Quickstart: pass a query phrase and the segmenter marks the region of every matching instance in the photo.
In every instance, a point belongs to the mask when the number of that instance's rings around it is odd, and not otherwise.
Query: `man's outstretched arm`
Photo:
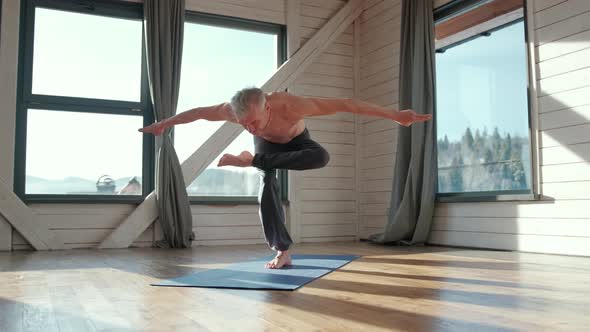
[[[153,134],[157,136],[163,134],[167,128],[180,124],[189,123],[197,120],[220,121],[228,121],[238,123],[234,116],[229,103],[223,103],[221,104],[205,107],[199,107],[183,112],[171,117],[155,123],[149,126],[139,129],[140,132],[149,133]]]
[[[305,116],[317,116],[328,115],[343,112],[347,112],[390,119],[395,121],[404,126],[409,126],[413,123],[427,121],[431,119],[433,115],[425,114],[419,114],[411,110],[396,111],[370,103],[354,99],[301,98],[300,101]]]

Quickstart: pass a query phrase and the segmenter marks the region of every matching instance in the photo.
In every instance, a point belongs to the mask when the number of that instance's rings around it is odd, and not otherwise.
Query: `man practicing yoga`
[[[237,92],[229,102],[207,107],[197,107],[141,129],[140,132],[162,135],[167,127],[199,120],[218,121],[229,121],[239,124],[254,136],[255,154],[245,151],[237,155],[224,154],[220,160],[218,166],[255,167],[261,170],[262,181],[259,195],[260,215],[265,238],[270,248],[278,252],[276,257],[266,264],[267,268],[279,268],[292,263],[289,248],[292,242],[285,225],[285,218],[276,177],[276,169],[299,170],[317,169],[326,166],[329,160],[329,154],[321,145],[312,140],[304,122],[304,117],[328,115],[343,112],[347,112],[390,119],[405,126],[431,119],[431,115],[418,114],[411,110],[396,111],[353,99],[330,99],[298,97],[284,92],[265,94],[262,90],[255,88],[247,88]]]

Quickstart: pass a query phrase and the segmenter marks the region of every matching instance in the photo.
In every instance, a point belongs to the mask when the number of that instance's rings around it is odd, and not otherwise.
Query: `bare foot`
[[[266,268],[273,269],[279,269],[284,266],[288,266],[292,265],[292,260],[288,250],[284,251],[279,251],[277,252],[277,256],[272,260],[266,264]]]

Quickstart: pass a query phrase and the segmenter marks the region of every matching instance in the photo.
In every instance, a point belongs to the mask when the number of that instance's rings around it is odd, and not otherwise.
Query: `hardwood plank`
[[[258,207],[254,205],[232,205],[228,206],[220,205],[191,205],[191,210],[192,214],[197,216],[203,214],[241,214],[254,214],[258,213]]]
[[[232,3],[221,1],[195,0],[186,0],[186,10],[191,11],[202,12],[248,19],[279,24],[285,24],[285,10],[279,11],[257,7],[252,7],[245,3],[240,2]]]
[[[364,181],[361,185],[360,191],[364,193],[377,192],[382,192],[391,191],[392,189],[393,183],[393,179],[381,179],[377,180],[368,180]]]
[[[562,39],[590,29],[590,12],[580,12],[579,15],[576,15],[564,20],[548,26],[540,28],[538,26],[535,30],[535,39],[536,45],[541,45]]]
[[[364,203],[366,204],[361,204],[361,209],[360,214],[363,216],[384,216],[388,215],[389,209],[389,203]]]
[[[354,224],[339,224],[337,225],[304,225],[302,233],[303,238],[318,237],[329,237],[350,236],[354,236],[356,233],[356,228]]]
[[[330,189],[332,190],[324,189],[313,189],[311,190],[305,189],[300,192],[303,201],[311,201],[315,202],[330,201],[351,201],[355,200],[355,192],[352,190],[338,190]]]
[[[255,213],[233,214],[199,214],[193,217],[193,227],[221,227],[244,226],[260,226],[260,221],[257,210]]]
[[[386,10],[382,11],[368,21],[363,21],[361,24],[361,39],[371,38],[371,32],[378,27],[386,22],[393,21],[392,24],[401,24],[401,7],[399,3],[397,5]],[[361,21],[364,14],[364,12],[361,16]]]
[[[307,70],[305,70],[305,73],[319,74],[345,78],[351,79],[353,75],[352,70],[349,68],[335,65],[327,64],[321,64],[315,63],[311,64]]]
[[[537,78],[541,80],[553,76],[566,73],[585,68],[588,67],[587,60],[590,55],[590,49],[582,49],[582,50],[564,55],[563,56],[544,61],[538,64],[538,70],[539,74]]]
[[[393,156],[396,152],[397,148],[397,144],[394,142],[388,142],[384,143],[381,143],[370,146],[363,149],[362,156],[364,158],[368,158],[378,156],[389,155]]]
[[[590,143],[583,144],[579,144],[567,146],[563,146],[553,147],[541,149],[541,157],[540,155],[542,165],[550,165],[563,164],[583,162],[590,160]]]
[[[568,0],[535,0],[534,3],[534,11],[537,12],[548,8],[564,2]]]
[[[353,89],[348,89],[328,86],[314,85],[303,84],[299,84],[297,88],[300,93],[305,96],[317,97],[330,98],[349,98],[353,96]]]
[[[389,67],[383,69],[377,73],[373,74],[361,79],[361,89],[367,89],[377,84],[385,82],[392,80],[393,81],[398,81],[398,76],[399,68],[395,64],[396,60],[391,62]]]
[[[544,96],[539,98],[539,112],[542,113],[572,108],[580,106],[590,105],[590,86],[586,87],[562,92],[548,96]]]
[[[328,9],[336,10],[341,8],[346,2],[345,0],[325,0],[321,1],[311,0],[302,0],[302,4],[313,7]]]
[[[387,131],[390,136],[387,138],[395,138],[395,132],[390,132],[397,130],[399,125],[393,121],[386,119],[372,117],[373,121],[362,124],[362,134],[367,136],[373,134],[382,134],[382,132]],[[386,141],[391,141],[391,139],[387,139]]]
[[[540,114],[539,118],[540,126],[540,130],[547,130],[560,128],[569,126],[580,125],[590,123],[590,105],[585,105],[587,106],[576,107],[553,112],[546,113]]]
[[[300,189],[345,189],[352,190],[355,188],[354,183],[354,178],[328,178],[324,179],[318,178],[304,178],[300,186]]]
[[[559,128],[547,130],[541,132],[541,147],[544,148],[559,146],[569,145],[573,144],[590,143],[590,124],[584,124],[582,125],[569,126],[564,128]]]
[[[195,236],[197,241],[208,240],[206,241],[217,240],[236,240],[243,239],[264,238],[263,234],[263,230],[259,224],[255,225],[235,226],[212,227],[202,226],[195,227]]]
[[[344,78],[335,76],[326,75],[309,73],[304,73],[301,77],[296,80],[295,84],[310,85],[315,85],[332,87],[336,88],[351,89],[353,88],[353,80],[348,78]]]
[[[343,155],[354,156],[354,145],[350,144],[345,144],[327,143],[323,143],[322,146],[327,149],[327,151],[331,154],[338,154]]]
[[[302,243],[324,243],[335,242],[333,243],[340,242],[354,242],[356,237],[352,236],[326,236],[324,237],[306,237],[302,239]],[[339,325],[340,329],[345,328],[345,326]]]
[[[327,19],[327,18],[331,17],[334,13],[334,9],[318,7],[316,6],[311,6],[306,4],[302,4],[301,7],[301,15],[304,16],[314,17]]]
[[[366,135],[363,140],[363,145],[367,148],[371,147],[377,144],[382,144],[387,143],[395,147],[397,138],[397,134],[398,132],[396,127],[392,129],[388,129],[377,132],[371,133]]]
[[[373,20],[381,13],[385,11],[400,11],[401,5],[400,7],[401,1],[392,1],[386,0],[388,1],[383,1],[377,2],[373,5],[367,4],[368,7],[365,10],[363,14],[360,18],[362,23],[369,22]]]
[[[331,132],[318,131],[314,132],[312,137],[320,143],[326,143],[347,144],[354,144],[355,137],[353,133],[337,133]]]
[[[539,83],[539,97],[551,95],[561,92],[590,86],[590,68],[585,68],[583,69],[577,70],[540,80]]]
[[[583,0],[568,0],[568,1],[558,4],[545,10],[539,12],[535,14],[534,21],[537,28],[548,26],[576,15],[590,10],[590,2]]]
[[[385,58],[381,60],[373,62],[362,68],[363,71],[361,75],[361,80],[367,79],[371,76],[377,74],[382,71],[390,68],[399,66],[399,57],[392,57],[390,58]],[[395,79],[392,76],[391,80]]]
[[[385,58],[390,59],[393,57],[399,57],[399,46],[395,43],[390,43],[372,52],[363,55],[361,59],[361,67],[365,67],[373,62],[385,59]]]
[[[578,182],[571,182],[549,183],[543,183],[543,195],[551,198],[551,200],[590,200],[590,181],[580,181]]]
[[[352,224],[356,222],[356,215],[351,213],[316,213],[312,214],[302,214],[302,224],[309,225],[324,225],[347,224]]]
[[[361,172],[361,177],[363,181],[376,180],[385,180],[393,178],[393,174],[394,172],[393,167],[389,166],[385,167],[383,167],[364,169]]]
[[[308,201],[310,202],[304,202],[301,207],[301,212],[304,213],[356,213],[356,206],[349,201],[337,202],[339,201],[332,201],[314,202]]]
[[[324,167],[324,168],[313,170],[305,171],[305,177],[314,178],[350,178],[354,177],[354,167]]]
[[[541,170],[542,183],[561,182],[586,181],[590,181],[590,162],[581,162],[579,163],[567,164],[549,165],[543,166]]]
[[[350,133],[354,132],[354,122],[342,121],[328,120],[316,118],[310,121],[306,121],[306,125],[310,130],[317,131],[333,132],[346,133]]]
[[[585,49],[586,48],[590,47],[590,30],[586,30],[581,32],[556,41],[554,42],[546,43],[537,47],[537,61],[540,62]]]

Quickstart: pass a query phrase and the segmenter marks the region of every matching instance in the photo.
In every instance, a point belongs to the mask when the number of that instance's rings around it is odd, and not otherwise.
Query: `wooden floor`
[[[148,284],[163,278],[178,276],[198,270],[222,267],[229,263],[266,256],[270,252],[263,246],[198,247],[186,250],[140,249],[95,251],[81,250],[57,252],[26,252],[0,253],[0,331],[265,331],[368,331],[391,330],[416,331],[487,331],[504,330],[551,331],[588,330],[590,326],[590,258],[580,258],[428,247],[416,248],[383,247],[360,243],[334,244],[301,245],[296,247],[296,253],[360,254],[362,258],[296,291],[258,291],[152,287]]]

